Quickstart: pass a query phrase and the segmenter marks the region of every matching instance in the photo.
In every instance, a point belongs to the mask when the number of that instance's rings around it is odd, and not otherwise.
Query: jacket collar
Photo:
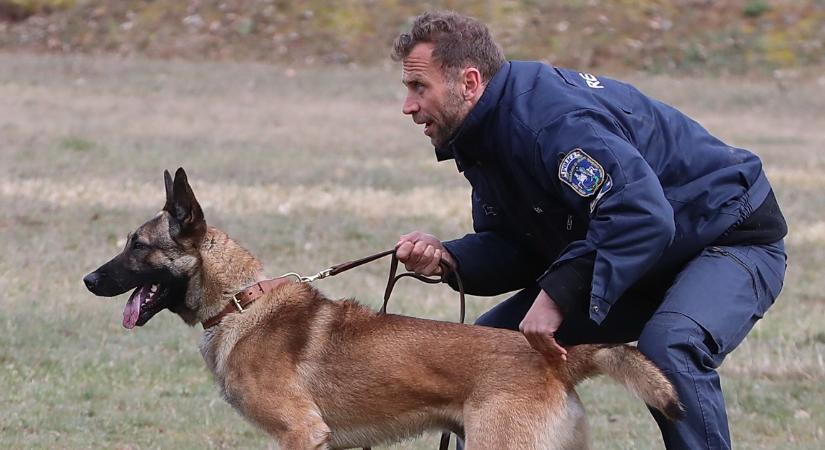
[[[467,168],[475,164],[480,155],[471,153],[479,151],[483,140],[481,131],[485,122],[499,106],[499,102],[504,92],[511,66],[510,62],[505,62],[488,83],[482,96],[464,120],[452,139],[443,147],[434,149],[439,162],[451,159],[455,159],[459,172],[463,172]]]

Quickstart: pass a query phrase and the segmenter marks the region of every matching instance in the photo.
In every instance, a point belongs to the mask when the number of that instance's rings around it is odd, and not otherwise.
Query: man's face
[[[403,113],[410,115],[416,124],[424,124],[424,134],[428,136],[435,147],[440,147],[447,143],[459,127],[471,108],[471,104],[463,99],[461,92],[461,83],[456,80],[447,80],[439,64],[433,61],[432,55],[433,45],[429,43],[421,43],[416,45],[407,57],[403,59],[402,83],[407,87],[407,95],[402,108]]]

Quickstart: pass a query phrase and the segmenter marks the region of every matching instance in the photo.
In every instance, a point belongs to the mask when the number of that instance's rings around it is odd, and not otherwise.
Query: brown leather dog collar
[[[288,276],[271,279],[267,279],[250,286],[243,290],[233,295],[232,302],[228,304],[216,315],[202,322],[202,325],[205,330],[218,324],[226,315],[237,312],[242,314],[247,307],[259,298],[268,293],[273,291],[283,285],[292,281]]]

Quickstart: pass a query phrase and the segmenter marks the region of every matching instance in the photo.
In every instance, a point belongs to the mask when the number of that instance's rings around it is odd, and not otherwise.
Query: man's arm
[[[561,200],[581,217],[591,216],[585,239],[571,243],[562,254],[537,281],[542,289],[519,327],[533,348],[549,357],[557,355],[566,360],[566,353],[555,340],[555,333],[567,313],[591,303],[590,318],[599,323],[604,319],[614,301],[647,270],[651,267],[674,237],[675,231],[673,212],[656,175],[637,149],[625,138],[620,128],[609,118],[587,111],[561,118],[548,132],[539,134],[536,147],[540,163],[535,174],[549,192],[558,192]]]
[[[556,303],[544,290],[541,290],[530,309],[520,324],[519,328],[533,348],[546,356],[550,358],[557,356],[566,361],[568,352],[555,340],[555,333],[563,322],[564,315]]]
[[[538,258],[494,231],[482,231],[466,235],[458,239],[442,242],[434,236],[417,231],[401,236],[397,245],[396,255],[408,270],[424,275],[440,275],[439,262],[444,261],[460,275],[466,294],[485,296],[496,295],[523,287],[533,282],[541,272],[542,266]],[[447,280],[451,287],[457,289],[456,278],[448,275]]]
[[[590,318],[599,324],[604,319],[613,303],[657,261],[675,236],[673,210],[653,169],[628,139],[619,125],[610,118],[591,111],[584,111],[563,117],[539,134],[537,141],[537,158],[542,162],[535,170],[549,192],[558,192],[561,201],[580,217],[589,217],[588,231],[584,239],[572,242],[560,256],[538,280],[539,284],[564,312],[590,304]]]

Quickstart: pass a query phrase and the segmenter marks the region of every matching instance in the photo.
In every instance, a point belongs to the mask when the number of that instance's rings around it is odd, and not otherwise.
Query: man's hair
[[[395,40],[391,56],[394,61],[400,61],[407,57],[418,43],[433,43],[433,59],[439,63],[444,74],[449,78],[455,78],[461,69],[472,66],[479,70],[483,82],[487,83],[505,62],[502,50],[493,39],[486,25],[471,17],[463,16],[451,11],[427,12],[415,18],[411,30],[407,33],[400,34]]]

